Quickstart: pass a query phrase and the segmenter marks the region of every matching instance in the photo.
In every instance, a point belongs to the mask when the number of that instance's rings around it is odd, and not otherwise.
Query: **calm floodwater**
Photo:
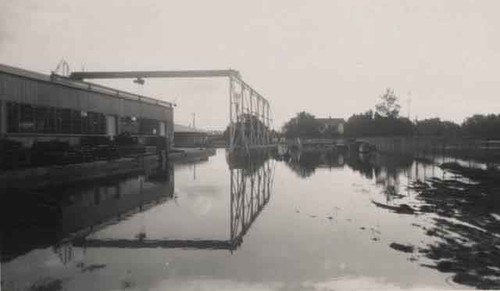
[[[440,272],[431,266],[437,263],[424,249],[439,245],[443,238],[428,232],[436,228],[447,232],[446,237],[453,240],[461,237],[436,224],[442,216],[432,211],[411,211],[429,203],[417,197],[416,190],[410,189],[413,181],[435,177],[442,179],[449,178],[466,183],[467,179],[442,171],[439,167],[403,158],[314,153],[291,157],[288,161],[260,158],[249,164],[242,161],[228,164],[224,149],[208,160],[189,164],[176,164],[166,173],[137,175],[65,189],[56,189],[27,193],[2,193],[2,290],[313,290],[373,288],[380,289],[468,288],[454,283],[451,277],[458,272]],[[407,252],[398,250],[393,243],[412,247]],[[410,206],[411,214],[401,210],[402,204]],[[496,219],[495,213],[485,213]]]

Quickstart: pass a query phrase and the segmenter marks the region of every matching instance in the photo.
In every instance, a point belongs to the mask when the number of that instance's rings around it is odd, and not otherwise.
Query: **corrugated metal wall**
[[[164,121],[171,127],[173,123],[173,108],[166,107],[118,97],[94,92],[87,90],[68,87],[60,84],[21,77],[0,72],[0,100],[10,101],[35,105],[46,106],[96,112],[112,115],[125,116],[135,116],[139,118],[149,118]]]

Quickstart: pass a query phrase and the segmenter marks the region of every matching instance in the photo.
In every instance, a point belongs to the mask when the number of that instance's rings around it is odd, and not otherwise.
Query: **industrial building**
[[[171,103],[87,82],[74,80],[56,74],[46,75],[0,64],[0,164],[17,163],[22,156],[32,163],[35,155],[49,157],[48,152],[52,152],[53,162],[59,159],[59,163],[71,163],[71,157],[75,160],[81,160],[84,155],[95,157],[99,155],[106,158],[134,151],[138,153],[170,148],[173,143],[173,107]]]
[[[342,118],[333,118],[329,117],[327,118],[316,118],[317,123],[318,121],[319,126],[319,130],[321,134],[326,137],[334,137],[341,136],[344,134],[344,130],[345,120]]]
[[[178,124],[174,124],[174,143],[175,147],[203,147],[207,146],[208,140],[208,133],[205,131],[190,127]]]

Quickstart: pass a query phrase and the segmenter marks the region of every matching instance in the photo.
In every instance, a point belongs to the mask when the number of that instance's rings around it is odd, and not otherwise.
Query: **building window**
[[[82,113],[79,111],[75,110],[71,110],[71,114],[72,132],[74,134],[81,134],[83,133],[82,128],[83,121],[82,120]]]
[[[16,133],[19,132],[19,125],[20,121],[19,120],[20,116],[19,109],[19,104],[11,102],[7,102],[7,131],[12,133]]]
[[[36,110],[33,106],[25,104],[21,104],[20,107],[19,111],[20,115],[19,120],[19,131],[22,132],[35,132],[35,110]]]
[[[140,122],[140,134],[149,135],[155,135],[159,134],[160,131],[159,126],[159,122],[158,120],[150,119],[141,119]]]
[[[60,132],[64,134],[68,134],[72,133],[73,125],[72,114],[72,110],[68,109],[62,109],[58,110],[58,121],[60,128]]]
[[[55,108],[47,107],[36,107],[34,108],[35,116],[35,126],[36,124],[35,132],[40,133],[57,133],[56,122],[56,112]]]
[[[123,133],[135,134],[139,134],[139,123],[136,117],[130,117],[126,116],[128,117],[120,117],[120,131]]]
[[[83,132],[85,133],[90,134],[105,134],[106,128],[105,120],[105,116],[103,114],[92,112],[88,112],[87,119],[88,126],[87,128],[87,132]]]
[[[65,109],[43,106],[34,106],[26,104],[21,104],[13,102],[7,102],[7,108],[8,132],[13,133],[31,133],[54,134],[105,134],[106,130],[105,115],[100,113],[80,111],[80,110]]]

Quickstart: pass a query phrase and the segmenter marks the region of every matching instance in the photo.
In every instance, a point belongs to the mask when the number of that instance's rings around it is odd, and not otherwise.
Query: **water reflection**
[[[377,153],[366,154],[349,151],[325,150],[310,150],[308,151],[296,151],[285,157],[284,160],[287,166],[301,178],[309,178],[315,173],[316,169],[330,169],[347,167],[360,174],[368,180],[374,180],[376,184],[383,187],[385,196],[387,201],[403,197],[402,190],[400,186],[403,177],[407,182],[411,180],[424,180],[429,177],[433,177],[438,173],[444,172],[436,169],[437,165],[431,160],[422,158],[416,159],[410,156],[398,155],[385,155]]]
[[[269,201],[273,182],[274,165],[270,159],[270,155],[266,151],[256,155],[252,155],[240,157],[231,157],[227,159],[230,166],[230,178],[231,208],[230,206],[231,216],[230,230],[231,238],[231,245],[234,250],[242,241],[243,237]]]
[[[382,190],[385,202],[371,200],[375,207],[387,210],[398,215],[402,214],[428,217],[429,224],[413,223],[414,227],[422,228],[425,236],[435,239],[418,247],[419,242],[406,245],[395,242],[389,244],[393,249],[410,254],[412,261],[421,254],[432,261],[420,264],[452,275],[451,279],[456,283],[481,288],[500,288],[500,202],[500,171],[497,166],[452,157],[424,156],[416,158],[409,156],[372,154],[366,155],[351,152],[317,151],[316,152],[294,153],[286,161],[287,166],[302,178],[309,178],[317,168],[346,166],[370,180],[374,181]],[[336,163],[343,160],[344,164]]]
[[[389,156],[377,154],[363,154],[355,152],[330,150],[315,150],[310,151],[298,151],[292,152],[289,156],[285,157],[285,161],[288,167],[298,175],[303,178],[307,178],[313,175],[318,168],[325,168],[329,169],[336,168],[342,168],[346,166],[359,173],[367,179],[376,179],[377,183],[384,184],[391,184],[398,179],[400,173],[411,168],[414,161],[412,158],[403,156]]]
[[[33,191],[8,190],[8,195],[2,195],[2,237],[1,262],[7,262],[35,248],[41,248],[53,245],[62,262],[66,262],[71,255],[64,243],[59,242],[77,234],[89,233],[114,221],[119,221],[125,217],[145,210],[164,201],[172,199],[174,190],[173,167],[163,170],[156,170],[145,173],[119,177],[77,184],[67,187],[50,188]]]
[[[434,214],[433,222],[430,226],[422,227],[426,235],[437,238],[438,242],[424,246],[420,249],[420,253],[433,260],[434,264],[424,264],[439,271],[453,274],[452,280],[457,283],[473,286],[481,289],[500,288],[500,251],[498,247],[500,243],[500,199],[498,195],[500,191],[500,172],[496,169],[483,170],[485,169],[464,167],[458,164],[442,164],[441,168],[452,171],[454,176],[441,178],[434,177],[421,181],[414,181],[410,187],[418,194],[417,199],[421,202],[420,209],[422,213]]]
[[[217,156],[207,162],[176,165],[166,173],[155,172],[135,175],[62,190],[58,189],[2,197],[2,210],[16,209],[4,217],[1,224],[8,226],[2,247],[2,289],[10,290],[12,285],[83,290],[115,290],[128,287],[147,290],[180,289],[227,280],[235,280],[235,288],[267,286],[268,282],[283,282],[283,289],[327,288],[345,280],[361,281],[365,278],[379,278],[390,286],[446,286],[445,277],[451,277],[456,282],[473,286],[494,287],[500,270],[498,252],[499,223],[498,199],[488,194],[499,192],[497,179],[493,172],[485,173],[459,168],[469,163],[442,165],[453,161],[447,158],[438,160],[329,151],[305,152],[284,158],[283,162],[271,153],[248,155],[233,153],[224,156],[220,149]],[[367,287],[379,281],[366,280]]]
[[[328,168],[343,167],[345,162],[344,159],[344,153],[331,150],[332,151],[292,151],[287,157],[286,155],[284,159],[288,167],[297,174],[300,178],[307,178],[313,175],[317,168]]]
[[[383,187],[387,202],[393,199],[403,197],[399,192],[400,177],[401,173],[410,171],[414,162],[412,158],[404,156],[393,156],[381,155],[376,153],[364,154],[351,151],[323,150],[312,151],[302,151],[292,152],[290,156],[285,159],[287,166],[293,171],[303,178],[311,177],[317,168],[327,168],[327,169],[348,167],[354,171],[359,173],[365,178],[370,180],[374,179],[377,184]],[[415,167],[419,168],[420,166],[417,162]]]
[[[124,238],[120,239],[114,238],[105,238],[107,239],[96,238],[80,237],[73,242],[74,246],[89,248],[89,247],[132,248],[184,248],[207,249],[226,249],[232,251],[238,248],[243,241],[243,237],[247,232],[253,223],[270,199],[272,183],[272,175],[273,167],[268,155],[258,155],[260,156],[233,157],[228,160],[230,167],[230,204],[228,210],[230,213],[230,237],[225,239],[155,239],[149,238],[144,234],[135,238]],[[196,167],[193,167],[193,180],[196,180]]]

